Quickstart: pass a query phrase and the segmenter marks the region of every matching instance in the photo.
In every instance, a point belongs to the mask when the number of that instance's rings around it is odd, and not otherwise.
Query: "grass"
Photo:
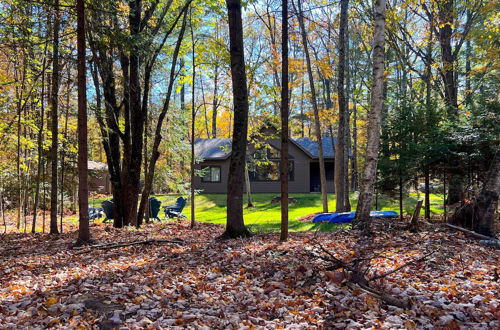
[[[279,194],[275,193],[270,194],[253,194],[254,208],[244,208],[244,217],[245,223],[253,233],[259,233],[276,232],[280,230],[281,213],[279,204],[270,204],[271,199]],[[322,210],[320,194],[308,193],[289,195],[298,202],[290,205],[289,210],[289,228],[290,232],[309,231],[318,231],[327,232],[350,226],[345,224],[334,224],[303,222],[296,219]],[[226,221],[226,194],[201,194],[196,196],[196,220],[211,223],[224,225]],[[399,203],[398,198],[385,195],[379,195],[378,202],[378,210],[394,210],[399,212]],[[418,199],[423,199],[425,195],[413,193],[404,198],[404,214],[412,214],[414,208]],[[443,195],[431,194],[431,214],[443,214]],[[178,194],[155,195],[164,205],[174,204]],[[91,198],[88,204],[92,207],[100,207],[103,200],[110,199],[112,196],[101,196],[97,198]],[[78,224],[78,214],[64,217],[64,223],[73,224]],[[329,210],[334,212],[335,202],[335,195],[329,193]],[[351,194],[350,199],[352,209],[355,210],[357,201],[357,194]],[[182,212],[189,217],[190,213],[190,202]],[[41,216],[39,216],[36,231],[41,232]],[[160,211],[159,218],[164,218],[163,211]],[[47,231],[49,219],[48,214],[46,227]],[[30,224],[26,231],[30,231]]]
[[[281,216],[279,204],[271,204],[270,201],[279,194],[274,193],[272,194],[253,194],[254,208],[244,208],[244,214],[245,224],[254,232],[258,233],[271,232],[275,232],[280,230],[280,222]],[[321,211],[321,198],[320,194],[313,194],[305,193],[303,194],[290,194],[291,197],[298,201],[294,204],[290,204],[289,213],[289,229],[291,232],[304,231],[330,231],[349,226],[344,224],[332,224],[303,222],[296,219],[303,216]],[[196,220],[199,221],[217,224],[225,224],[226,220],[226,194],[201,194],[196,196]],[[397,198],[391,197],[384,195],[379,195],[378,202],[378,210],[395,210],[399,212],[399,202]],[[418,199],[424,197],[424,195],[412,194],[404,199],[404,214],[411,214],[415,206]],[[438,214],[443,212],[442,205],[442,195],[431,194],[431,213]],[[160,195],[154,196],[161,200],[163,205],[173,204],[179,195],[170,194],[168,195]],[[329,193],[329,210],[333,211],[335,206],[335,195]],[[358,195],[352,194],[350,198],[352,209],[355,210]],[[91,200],[91,205],[99,206],[104,198],[100,198]],[[188,203],[183,213],[189,216],[190,212],[190,204]],[[159,217],[163,217],[162,211]]]

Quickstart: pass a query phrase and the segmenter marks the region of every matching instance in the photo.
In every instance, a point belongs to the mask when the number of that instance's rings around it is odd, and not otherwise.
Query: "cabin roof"
[[[302,137],[297,139],[290,139],[312,158],[319,158],[319,154],[318,141],[306,137]],[[322,137],[323,155],[326,158],[334,158],[335,153],[334,149],[334,145],[336,145],[337,141],[337,137],[333,137],[333,145],[332,142],[332,138],[328,136],[329,137]]]
[[[205,160],[222,160],[226,159],[230,156],[232,140],[228,138],[202,139],[200,138],[195,141],[195,152],[196,156]]]
[[[224,160],[230,157],[232,140],[228,138],[202,139],[200,138],[195,141],[195,152],[196,156],[205,160]],[[304,138],[292,139],[289,140],[296,145],[296,146],[312,159],[316,159],[319,157],[318,150],[318,142],[309,138],[303,137]],[[324,155],[325,158],[334,158],[334,148],[331,137],[323,137],[322,139]],[[333,139],[333,143],[336,144],[338,138],[334,137]]]

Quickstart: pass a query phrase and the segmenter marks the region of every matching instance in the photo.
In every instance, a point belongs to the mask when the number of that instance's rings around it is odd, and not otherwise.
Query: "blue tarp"
[[[355,217],[355,212],[346,212],[342,213],[324,213],[316,215],[311,222],[317,223],[317,222],[340,223],[349,223],[353,221]],[[397,212],[393,211],[370,211],[370,218],[394,218],[399,216]]]

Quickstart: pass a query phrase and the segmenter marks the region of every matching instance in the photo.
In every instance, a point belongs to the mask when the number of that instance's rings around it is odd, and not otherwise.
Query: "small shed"
[[[105,163],[93,161],[88,161],[89,183],[89,192],[93,193],[106,194],[111,194],[112,191],[111,186],[110,177],[108,169],[108,165]]]

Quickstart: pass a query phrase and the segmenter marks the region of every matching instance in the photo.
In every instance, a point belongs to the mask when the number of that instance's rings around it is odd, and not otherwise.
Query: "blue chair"
[[[152,198],[149,198],[150,208],[149,210],[150,214],[150,218],[152,218],[156,220],[161,221],[161,220],[158,216],[160,210],[161,202],[161,201],[154,197],[150,197]]]
[[[103,214],[103,210],[102,208],[94,207],[89,207],[89,220],[92,221],[96,219],[101,218]]]
[[[112,200],[106,200],[102,202],[102,208],[104,212],[105,216],[105,219],[102,221],[105,223],[109,221],[114,219],[113,216],[113,206],[114,204]]]
[[[187,202],[187,198],[181,197],[179,197],[176,201],[175,205],[168,205],[163,207],[164,209],[165,216],[168,218],[186,218],[186,217],[182,212],[183,208],[186,206]]]

